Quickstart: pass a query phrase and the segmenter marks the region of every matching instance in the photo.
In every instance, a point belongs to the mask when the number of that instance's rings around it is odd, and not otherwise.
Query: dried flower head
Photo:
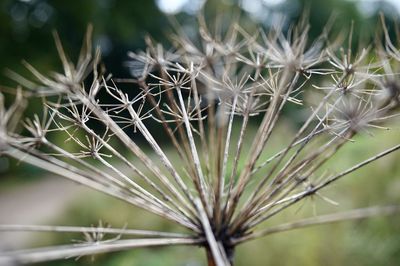
[[[199,46],[179,29],[173,40],[174,48],[168,49],[147,39],[148,49],[144,52],[128,53],[132,61],[126,62],[141,92],[134,96],[118,87],[114,81],[99,71],[99,52],[91,53],[90,27],[77,65],[72,64],[66,56],[57,35],[56,44],[65,72],[46,77],[27,63],[28,69],[37,77],[35,82],[20,81],[22,87],[44,98],[44,115],[25,120],[26,132],[17,132],[15,125],[24,102],[21,95],[17,96],[16,103],[7,109],[0,97],[0,151],[5,155],[22,160],[129,203],[186,228],[187,234],[109,228],[102,225],[85,233],[85,245],[71,245],[26,251],[5,253],[0,259],[25,263],[80,256],[141,247],[172,245],[199,245],[207,249],[209,265],[229,265],[233,263],[234,248],[241,243],[273,233],[311,225],[390,214],[400,211],[399,206],[365,208],[332,215],[318,216],[295,222],[259,230],[259,225],[299,202],[317,197],[331,203],[336,203],[322,194],[321,190],[345,176],[370,163],[400,149],[400,145],[396,145],[338,173],[331,173],[324,165],[360,132],[370,132],[376,128],[384,128],[398,113],[391,103],[398,102],[397,85],[386,79],[395,77],[379,74],[382,64],[387,72],[392,62],[380,60],[381,56],[367,63],[374,49],[363,49],[353,57],[351,49],[346,50],[326,44],[326,32],[309,46],[308,35],[309,26],[302,22],[284,34],[281,28],[276,28],[267,33],[263,30],[253,35],[236,24],[211,35],[204,20],[200,19]],[[277,126],[288,106],[298,108],[308,115],[293,136],[288,135],[283,149],[268,158],[264,152],[270,148],[272,134],[280,134]],[[179,160],[172,160],[163,145],[146,124],[150,119],[160,123]],[[62,132],[73,145],[64,147],[52,141],[48,135]],[[384,56],[397,63],[399,51],[388,41]],[[391,101],[380,101],[378,95],[389,88]],[[315,103],[308,101],[303,95],[307,89],[319,100]],[[31,227],[32,230],[61,231],[67,228]],[[105,231],[119,234],[116,238],[104,239]],[[120,240],[119,236],[128,237],[134,230],[136,238]],[[147,144],[138,142],[134,134],[140,134]],[[151,148],[155,155],[150,155],[143,146]],[[2,225],[0,230],[9,230],[14,227]],[[99,169],[92,161],[100,163],[104,169]],[[329,79],[329,86],[322,85],[325,79]],[[99,92],[108,95],[108,99],[100,96]],[[238,134],[233,133],[235,126],[239,128]],[[90,71],[94,79],[88,81]],[[326,69],[328,63],[335,69]],[[125,147],[123,153],[118,145]],[[23,230],[29,227],[17,227]]]

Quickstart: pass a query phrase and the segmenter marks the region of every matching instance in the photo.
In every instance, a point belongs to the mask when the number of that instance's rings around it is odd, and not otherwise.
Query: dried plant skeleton
[[[257,229],[260,224],[306,198],[316,196],[333,203],[322,194],[322,189],[360,168],[400,149],[400,144],[382,151],[376,151],[376,155],[339,173],[325,172],[325,163],[358,134],[371,133],[377,129],[384,129],[399,116],[400,86],[394,72],[400,63],[400,52],[392,42],[384,25],[384,45],[378,45],[373,60],[371,48],[355,53],[330,43],[326,33],[310,44],[307,23],[301,23],[284,34],[279,28],[250,34],[235,23],[224,34],[213,34],[200,18],[199,40],[195,43],[179,29],[173,39],[173,48],[169,50],[147,38],[147,51],[137,53],[129,52],[130,61],[126,64],[134,77],[133,82],[141,89],[139,93],[120,89],[117,81],[106,75],[100,66],[100,50],[92,51],[90,27],[78,60],[75,65],[67,58],[57,34],[55,38],[64,71],[47,76],[25,63],[37,80],[29,81],[14,72],[11,76],[20,84],[14,104],[6,109],[2,94],[0,100],[0,154],[21,160],[139,207],[186,228],[188,234],[110,228],[102,226],[86,228],[21,225],[0,225],[0,230],[26,230],[60,232],[84,232],[85,240],[74,244],[49,248],[10,252],[0,255],[0,260],[30,263],[142,247],[170,245],[201,245],[207,250],[210,265],[232,265],[235,245],[273,233],[318,224],[390,214],[400,211],[400,206],[375,207],[330,215],[318,216],[266,229]],[[294,106],[309,114],[282,150],[269,158],[265,156],[286,106]],[[17,125],[29,97],[43,97],[43,115],[36,115]],[[160,123],[168,141],[159,142],[158,135],[150,130],[151,120]],[[62,145],[53,141],[52,134],[64,135],[69,145]],[[315,104],[303,95],[310,90],[318,99]],[[179,161],[172,159],[171,154],[179,155]],[[137,141],[139,135],[146,141]]]

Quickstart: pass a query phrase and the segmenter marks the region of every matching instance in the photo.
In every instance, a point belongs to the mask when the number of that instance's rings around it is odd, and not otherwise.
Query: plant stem
[[[209,247],[205,247],[207,259],[207,265],[210,266],[217,266],[216,262],[213,256],[212,252]],[[228,265],[232,266],[234,265],[233,261],[234,255],[234,249],[231,249],[226,251],[228,258],[230,264]]]
[[[216,266],[216,263],[212,254],[211,250],[208,248],[206,248],[207,261],[207,265],[210,266]]]

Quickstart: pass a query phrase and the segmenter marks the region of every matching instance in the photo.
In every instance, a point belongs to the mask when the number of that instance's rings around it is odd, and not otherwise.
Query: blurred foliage
[[[103,58],[108,67],[117,73],[125,73],[121,63],[126,59],[126,52],[131,49],[137,49],[143,46],[143,36],[148,33],[158,36],[162,34],[163,28],[159,25],[165,25],[165,19],[152,1],[125,1],[103,0],[68,1],[56,0],[51,1],[41,0],[20,1],[12,0],[3,0],[0,4],[0,35],[2,39],[0,43],[0,69],[9,68],[17,71],[21,69],[21,59],[27,60],[33,65],[45,72],[60,67],[51,31],[56,29],[62,38],[66,49],[71,55],[78,55],[80,48],[83,34],[88,24],[93,23],[95,30],[94,43],[102,48]],[[1,81],[5,83],[5,78],[2,74]]]

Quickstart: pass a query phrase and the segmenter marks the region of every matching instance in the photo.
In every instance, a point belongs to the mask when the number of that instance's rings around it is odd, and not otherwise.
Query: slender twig
[[[382,216],[398,214],[400,211],[400,206],[397,205],[393,206],[381,206],[358,209],[353,210],[344,212],[325,215],[303,219],[298,221],[287,223],[276,226],[271,227],[260,231],[249,234],[243,237],[232,240],[232,244],[238,244],[276,233],[298,229],[316,225],[326,224],[339,222],[351,220],[355,220],[364,219],[377,216]]]
[[[159,239],[148,239],[118,240],[108,243],[104,243],[84,244],[57,246],[46,248],[40,248],[36,249],[11,252],[0,254],[0,262],[9,263],[19,263],[26,264],[37,263],[54,260],[91,255],[108,252],[127,250],[142,247],[167,246],[176,245],[198,245],[202,243],[202,239],[172,238],[163,238]]]

